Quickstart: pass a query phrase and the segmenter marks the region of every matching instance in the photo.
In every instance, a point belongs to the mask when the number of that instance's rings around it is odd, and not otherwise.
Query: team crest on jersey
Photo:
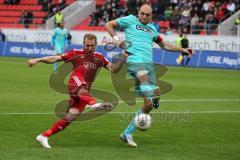
[[[136,29],[139,30],[143,31],[150,34],[150,35],[154,35],[153,34],[152,30],[151,30],[147,28],[142,27],[144,26],[136,25]]]
[[[84,68],[89,69],[96,69],[96,64],[89,62],[84,62]]]

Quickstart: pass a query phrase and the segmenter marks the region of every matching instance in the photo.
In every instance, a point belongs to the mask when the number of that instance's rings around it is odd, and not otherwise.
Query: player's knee
[[[66,120],[70,121],[74,121],[79,115],[80,113],[79,109],[75,108],[71,108],[65,117],[66,119]]]

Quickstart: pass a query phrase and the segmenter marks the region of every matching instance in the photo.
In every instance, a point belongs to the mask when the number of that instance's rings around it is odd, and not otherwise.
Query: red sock
[[[81,95],[79,97],[80,101],[81,101],[89,105],[92,105],[96,103],[96,100],[91,96],[87,93],[85,92],[86,93],[81,93]]]
[[[49,130],[45,131],[42,135],[46,137],[50,137],[50,136],[59,132],[62,130],[63,130],[72,122],[65,120],[67,119],[63,118],[61,119],[56,122],[55,123]]]

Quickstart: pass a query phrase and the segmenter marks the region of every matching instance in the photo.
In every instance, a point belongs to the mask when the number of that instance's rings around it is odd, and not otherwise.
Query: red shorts
[[[86,103],[82,102],[79,98],[78,93],[81,88],[83,88],[89,91],[91,86],[86,83],[81,81],[80,80],[77,76],[74,76],[70,78],[68,85],[68,90],[70,97],[69,101],[69,105],[68,110],[71,108],[75,108],[79,110],[81,112],[83,112],[86,106]]]

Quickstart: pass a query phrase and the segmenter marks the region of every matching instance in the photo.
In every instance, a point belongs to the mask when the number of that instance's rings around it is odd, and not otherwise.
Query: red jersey
[[[77,86],[81,86],[83,84],[87,85],[90,89],[90,87],[95,78],[96,73],[99,68],[107,65],[109,62],[101,53],[95,52],[92,54],[88,54],[86,53],[82,50],[75,49],[70,51],[69,51],[64,54],[61,55],[62,59],[67,63],[67,62],[71,62],[73,65],[73,70],[70,77],[69,83],[71,83],[71,80],[74,80],[76,82]]]

